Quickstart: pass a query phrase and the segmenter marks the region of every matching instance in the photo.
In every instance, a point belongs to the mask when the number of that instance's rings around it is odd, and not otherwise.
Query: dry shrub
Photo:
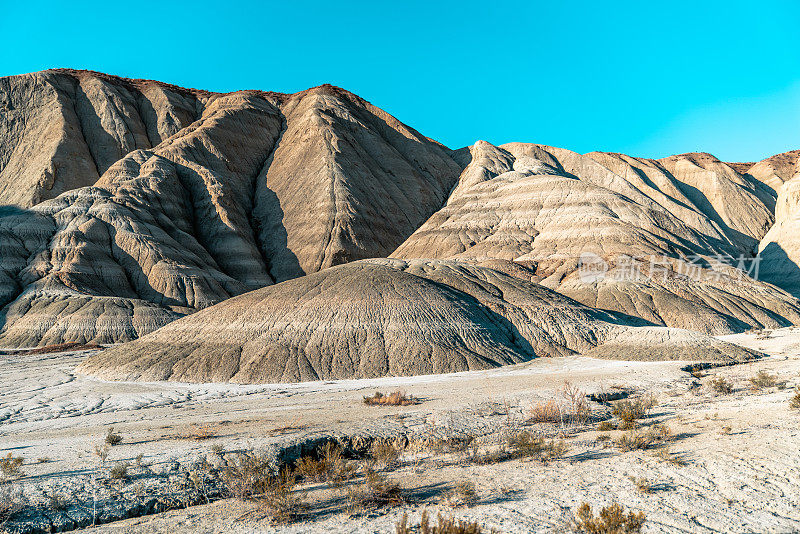
[[[229,495],[241,499],[252,497],[264,493],[269,485],[274,483],[274,473],[269,460],[250,451],[235,453],[228,461],[227,466],[222,471],[222,479]]]
[[[345,481],[351,478],[355,471],[356,466],[343,457],[341,446],[332,442],[329,442],[318,449],[318,459],[306,456],[299,459],[296,464],[295,473],[305,479],[318,482],[325,482],[335,487],[339,487]]]
[[[115,433],[112,426],[108,431],[105,438],[105,443],[111,446],[115,446],[120,444],[123,440],[122,436],[118,433]]]
[[[482,534],[484,531],[479,523],[470,521],[452,518],[446,518],[439,513],[437,517],[436,525],[432,525],[427,510],[423,510],[419,526],[416,529],[408,524],[408,515],[404,514],[403,518],[395,526],[395,534],[410,534],[414,533],[425,534]],[[490,534],[497,534],[498,530],[492,529]]]
[[[24,457],[13,457],[12,453],[9,452],[4,458],[0,458],[0,471],[2,474],[4,479],[10,479],[22,477],[24,474],[21,468],[24,461]]]
[[[671,451],[666,447],[662,447],[655,451],[654,455],[662,460],[675,466],[681,467],[687,465],[687,462],[680,456],[676,454]]]
[[[347,498],[348,504],[347,508],[349,513],[354,514],[359,514],[364,512],[365,510],[377,508],[383,506],[392,506],[402,504],[404,501],[402,488],[396,483],[390,480],[376,471],[371,466],[366,466],[364,470],[364,478],[362,483],[354,488],[349,489]]]
[[[274,523],[283,524],[289,523],[297,519],[303,507],[302,498],[295,492],[296,478],[288,468],[284,468],[277,476],[269,476],[263,486],[263,492],[255,496],[256,501],[263,510],[270,515]]]
[[[569,449],[568,445],[562,440],[557,441],[553,440],[547,440],[544,438],[527,431],[521,431],[509,436],[507,443],[511,451],[511,457],[516,458],[530,458],[545,462],[562,457]]]
[[[584,502],[579,508],[576,514],[574,528],[575,532],[590,534],[632,534],[641,532],[646,519],[645,513],[641,512],[637,513],[631,512],[626,513],[624,507],[617,503],[601,509],[599,516],[595,516],[590,505]]]
[[[653,395],[646,396],[637,398],[633,400],[626,399],[615,402],[612,408],[612,414],[619,419],[621,423],[620,427],[624,429],[631,429],[636,427],[637,420],[642,419],[648,416],[653,407],[657,405],[657,401]]]
[[[651,493],[653,490],[652,484],[648,479],[640,477],[640,478],[633,477],[629,477],[633,483],[637,490],[643,493]]]
[[[386,395],[378,392],[371,396],[365,396],[363,399],[364,404],[372,406],[404,406],[417,404],[420,402],[412,396],[406,394],[399,390]]]
[[[467,479],[457,480],[447,497],[447,503],[451,506],[472,506],[478,502],[478,496],[475,483]]]
[[[565,382],[562,391],[562,395],[569,401],[570,409],[568,412],[569,418],[569,422],[574,425],[585,424],[591,416],[591,409],[587,401],[587,396],[585,392],[569,382]]]
[[[118,463],[112,467],[109,471],[109,478],[116,480],[123,480],[127,479],[129,475],[128,472],[129,464],[125,463]]]
[[[25,505],[25,499],[21,487],[9,485],[0,485],[0,531],[5,532],[2,527],[17,513],[23,509]]]
[[[599,431],[609,431],[614,430],[616,429],[616,425],[611,421],[605,420],[607,421],[602,421],[598,424],[597,429]]]
[[[214,438],[216,434],[210,424],[201,425],[191,424],[188,432],[180,437],[186,439],[190,439],[196,441],[202,441]]]
[[[638,432],[633,430],[622,435],[616,442],[617,446],[623,451],[644,450],[666,443],[672,439],[672,434],[670,428],[664,425],[655,425],[645,431]]]
[[[550,400],[545,403],[538,403],[531,408],[529,420],[533,423],[562,423],[562,414],[559,405],[554,400]]]
[[[800,409],[800,387],[797,387],[794,394],[790,400],[789,405],[790,409]]]
[[[757,374],[749,379],[751,390],[758,391],[765,388],[773,387],[777,385],[777,376],[767,373],[764,369],[759,370]]]
[[[396,446],[388,440],[376,439],[372,443],[370,450],[370,456],[376,465],[386,469],[394,467],[398,464],[400,452]]]
[[[732,393],[733,389],[732,384],[722,376],[718,376],[710,380],[709,383],[710,387],[718,394],[728,394]]]

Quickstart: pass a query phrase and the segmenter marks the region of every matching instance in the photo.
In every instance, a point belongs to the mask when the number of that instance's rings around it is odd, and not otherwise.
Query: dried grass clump
[[[402,488],[396,483],[390,480],[367,465],[364,470],[364,480],[359,486],[349,489],[347,499],[347,511],[352,514],[361,514],[367,510],[385,506],[392,506],[399,505],[405,502]]]
[[[123,440],[122,436],[118,433],[115,433],[112,426],[108,431],[105,438],[105,443],[111,446],[115,446],[120,444]]]
[[[372,444],[370,448],[370,456],[375,464],[385,469],[389,469],[398,465],[399,462],[400,452],[396,446],[388,440],[376,439]]]
[[[405,406],[417,404],[420,402],[412,396],[406,394],[399,390],[386,395],[376,391],[375,394],[371,396],[365,396],[363,399],[363,403],[370,406]]]
[[[214,438],[216,434],[210,424],[202,425],[191,424],[188,432],[180,437],[184,439],[188,439],[196,441],[202,441]]]
[[[416,528],[409,525],[408,513],[404,514],[403,518],[395,524],[395,534],[410,534],[414,533],[425,534],[481,534],[485,531],[479,523],[470,521],[452,518],[446,518],[438,513],[436,525],[431,523],[427,510],[423,510],[419,526]],[[489,534],[498,534],[498,530],[492,529]]]
[[[709,383],[710,387],[718,394],[731,394],[733,390],[732,384],[722,376],[718,376],[710,380]]]
[[[790,400],[789,405],[790,409],[800,409],[800,387],[797,387],[794,394]]]
[[[13,457],[12,453],[9,452],[6,456],[0,459],[0,472],[2,472],[3,478],[7,480],[22,477],[24,474],[21,468],[24,461],[24,457]]]
[[[447,503],[451,506],[455,507],[460,506],[474,506],[478,501],[478,495],[475,483],[472,481],[467,479],[457,480],[447,497]]]
[[[777,376],[767,373],[764,369],[759,370],[757,374],[749,379],[751,389],[755,391],[759,391],[763,389],[776,386],[778,382]]]
[[[682,467],[688,464],[681,456],[676,454],[671,451],[666,447],[662,447],[655,451],[654,455],[658,458],[668,463],[678,467]]]
[[[109,471],[109,477],[114,480],[126,480],[129,476],[128,469],[130,464],[124,463],[120,463],[113,466]]]
[[[349,479],[354,475],[356,468],[355,464],[346,460],[343,455],[341,447],[337,443],[329,442],[319,448],[317,459],[306,456],[299,459],[296,464],[295,474],[307,480],[327,483],[334,487],[340,487],[343,482]]]
[[[243,499],[264,493],[269,485],[274,483],[274,473],[269,460],[250,451],[246,451],[231,455],[227,462],[227,466],[222,470],[221,477],[228,494],[233,497]]]
[[[598,424],[597,429],[599,431],[609,431],[614,430],[616,429],[616,425],[611,421],[605,420],[607,421],[602,421]]]
[[[559,458],[565,455],[569,448],[567,444],[562,440],[547,440],[544,438],[527,431],[522,431],[511,435],[507,441],[508,446],[511,450],[511,457],[519,459],[524,458],[530,458],[545,462]]]
[[[644,450],[666,443],[672,439],[672,433],[668,426],[662,425],[655,425],[645,431],[638,432],[633,430],[624,434],[617,439],[616,444],[622,451]]]
[[[626,513],[622,505],[615,503],[601,509],[599,516],[595,516],[590,505],[584,502],[579,508],[575,516],[574,527],[575,532],[590,534],[631,534],[640,533],[647,518],[643,512],[636,513],[632,512]]]
[[[533,423],[562,423],[562,414],[559,405],[554,400],[550,400],[545,403],[539,403],[533,406],[530,411],[529,421]]]
[[[627,399],[615,402],[612,408],[612,414],[620,420],[622,429],[632,429],[636,427],[638,420],[647,417],[652,409],[657,405],[657,401],[653,395],[648,395],[631,400]]]
[[[304,506],[300,495],[295,492],[296,476],[286,467],[276,476],[270,476],[264,482],[262,492],[254,497],[262,510],[269,514],[273,522],[277,524],[286,524],[292,522],[298,518]]]

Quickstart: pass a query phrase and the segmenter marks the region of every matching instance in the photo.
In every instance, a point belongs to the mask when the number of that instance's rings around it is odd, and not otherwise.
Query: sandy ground
[[[220,384],[110,383],[75,375],[72,369],[87,353],[4,356],[5,364],[0,371],[0,453],[26,457],[22,484],[58,487],[97,468],[92,452],[111,426],[125,438],[122,444],[110,450],[111,461],[131,461],[140,454],[156,469],[176,460],[207,455],[212,444],[222,444],[226,449],[257,448],[273,442],[326,431],[387,433],[431,425],[459,429],[481,425],[482,416],[498,405],[520,413],[540,401],[558,397],[565,380],[591,393],[620,385],[655,394],[660,402],[651,421],[667,423],[677,438],[669,448],[687,463],[678,467],[646,451],[622,452],[597,440],[602,433],[592,429],[569,436],[570,450],[565,459],[545,464],[515,460],[491,465],[454,465],[448,462],[407,462],[388,476],[408,489],[410,504],[355,518],[329,507],[306,517],[302,523],[275,528],[249,503],[229,500],[93,527],[88,532],[393,532],[393,524],[407,511],[415,520],[423,508],[471,519],[504,532],[551,532],[564,530],[575,509],[584,501],[596,507],[616,501],[647,514],[645,532],[800,532],[800,414],[787,406],[793,387],[800,382],[800,329],[788,328],[765,334],[742,334],[723,338],[770,355],[760,362],[712,370],[699,380],[680,370],[682,362],[620,362],[579,357],[544,359],[499,370],[419,377],[251,386]],[[399,388],[425,401],[409,407],[367,407],[360,401],[365,394]],[[477,505],[452,509],[441,501],[454,481],[465,478],[475,482],[480,500]],[[786,381],[786,388],[751,392],[746,380],[762,368]],[[732,395],[715,395],[705,383],[718,374],[730,379],[736,387]],[[205,426],[215,437],[201,442],[185,438]],[[310,487],[310,501],[341,498]],[[632,479],[646,479],[653,489],[648,494],[637,489]]]

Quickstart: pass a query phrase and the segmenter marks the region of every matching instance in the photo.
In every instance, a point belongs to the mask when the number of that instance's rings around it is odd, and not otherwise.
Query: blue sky
[[[800,146],[800,1],[537,2],[470,1],[334,2],[254,2],[233,0],[226,2],[23,2],[2,0],[0,23],[0,76],[60,67],[85,68],[130,77],[151,78],[186,86],[222,91],[250,88],[292,92],[329,82],[355,92],[425,134],[455,148],[483,139],[496,144],[512,141],[544,143],[580,151],[603,150],[652,157],[703,149],[729,161],[751,161]]]

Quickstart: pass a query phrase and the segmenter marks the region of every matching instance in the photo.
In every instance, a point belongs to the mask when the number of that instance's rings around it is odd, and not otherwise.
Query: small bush
[[[631,431],[624,434],[616,441],[617,446],[623,451],[642,450],[649,449],[656,445],[662,444],[668,441],[672,438],[671,430],[666,425],[655,425],[648,430],[639,432],[635,431]]]
[[[105,438],[105,443],[111,446],[115,446],[120,444],[123,440],[122,436],[114,431],[113,427],[110,427]]]
[[[372,406],[404,406],[418,404],[418,400],[411,396],[407,396],[404,392],[398,390],[387,395],[377,392],[371,396],[366,396],[362,399],[364,404]]]
[[[562,440],[558,441],[553,440],[549,441],[528,431],[522,431],[509,436],[507,442],[513,458],[531,458],[543,461],[553,460],[562,457],[569,449],[568,445]]]
[[[446,518],[438,513],[436,525],[432,525],[427,510],[423,510],[419,526],[415,528],[409,525],[407,513],[395,526],[395,534],[410,534],[414,533],[425,534],[482,534],[484,531],[479,523],[452,518]],[[492,528],[491,533],[496,534],[496,530]]]
[[[4,458],[0,458],[0,472],[2,472],[3,478],[6,479],[18,478],[24,475],[21,467],[24,461],[24,457],[13,457],[12,453],[9,452]]]
[[[790,409],[800,409],[800,387],[797,387],[794,394],[790,400],[789,405]]]
[[[396,483],[390,480],[367,465],[365,469],[363,482],[358,486],[349,490],[347,499],[348,503],[347,510],[352,514],[357,514],[362,513],[366,510],[384,506],[392,506],[402,504],[404,501],[402,488]]]
[[[307,456],[299,459],[296,464],[295,470],[296,474],[307,480],[322,482],[326,482],[335,487],[339,487],[344,481],[352,477],[355,471],[355,466],[343,458],[341,448],[333,442],[329,442],[318,449],[319,460]]]
[[[600,431],[609,431],[614,430],[616,429],[616,425],[611,421],[605,420],[607,421],[601,421],[598,425],[597,430]]]
[[[637,420],[647,417],[652,408],[658,404],[654,396],[649,395],[632,400],[627,399],[618,401],[613,404],[612,410],[612,414],[619,419],[621,423],[620,427],[624,429],[631,429],[636,427]]]
[[[279,524],[285,524],[296,520],[303,507],[301,496],[295,493],[296,478],[289,469],[285,468],[276,476],[269,477],[264,483],[262,493],[256,496],[256,500],[261,508],[271,516],[273,522]]]
[[[718,376],[710,380],[709,383],[710,387],[718,394],[731,394],[733,390],[732,384],[722,376]]]
[[[681,467],[687,465],[686,460],[672,452],[666,447],[662,447],[655,451],[654,455],[662,460],[675,466]]]
[[[267,488],[275,482],[274,475],[269,460],[250,451],[245,451],[234,455],[227,463],[226,467],[220,474],[227,493],[230,496],[243,499],[252,497],[265,492]]]
[[[116,480],[126,480],[129,476],[128,469],[130,464],[124,463],[120,463],[115,465],[110,469],[109,474],[109,478]]]
[[[632,512],[625,513],[624,507],[616,503],[601,509],[598,517],[593,514],[591,506],[587,503],[583,503],[577,511],[575,519],[575,532],[590,534],[629,534],[640,533],[647,517],[643,512],[636,513]]]
[[[0,531],[5,532],[2,528],[5,523],[24,507],[25,499],[21,487],[14,487],[8,484],[0,485]]]
[[[773,387],[777,385],[777,376],[767,373],[764,369],[759,370],[757,374],[749,379],[751,386],[751,390],[758,391],[765,388]]]
[[[531,407],[529,421],[533,423],[562,423],[562,413],[556,401],[550,400],[545,403],[539,403]]]
[[[376,464],[384,468],[390,468],[395,467],[398,463],[400,452],[394,444],[387,440],[376,439],[373,442],[370,449],[370,456]]]
[[[37,463],[41,464],[43,463],[47,463],[51,462],[51,459],[47,457],[40,457],[37,459]]]
[[[192,424],[189,431],[181,437],[192,440],[197,441],[202,441],[214,438],[216,435],[211,425],[200,425]]]
[[[630,478],[637,490],[643,493],[652,493],[653,489],[652,485],[648,479],[640,477],[641,478],[631,477]]]
[[[478,496],[475,483],[467,479],[463,479],[455,482],[453,489],[449,492],[447,502],[452,506],[472,506],[478,502]]]

